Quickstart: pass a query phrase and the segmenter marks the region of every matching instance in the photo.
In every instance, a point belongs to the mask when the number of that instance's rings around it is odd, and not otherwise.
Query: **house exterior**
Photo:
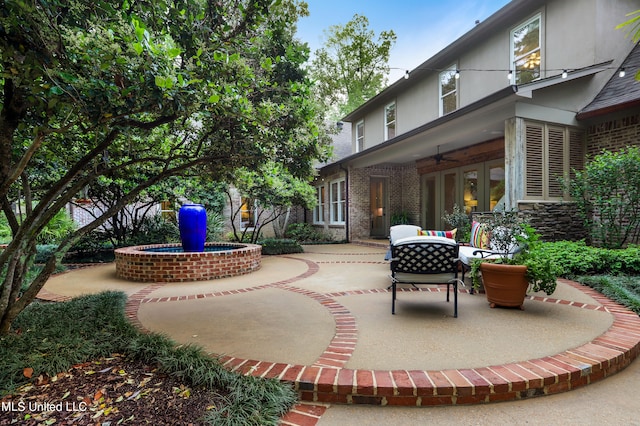
[[[407,78],[397,81],[344,118],[352,127],[352,154],[320,168],[315,182],[318,204],[307,216],[309,222],[341,239],[353,241],[386,237],[395,215],[403,214],[425,229],[444,229],[443,215],[457,205],[470,214],[498,209],[518,209],[531,214],[533,226],[548,240],[575,239],[585,236],[581,223],[560,179],[571,179],[572,169],[581,169],[588,155],[595,155],[602,149],[616,149],[629,144],[639,144],[640,120],[640,97],[634,77],[640,61],[627,30],[615,30],[616,25],[627,20],[627,14],[640,8],[640,0],[514,0],[409,73]]]

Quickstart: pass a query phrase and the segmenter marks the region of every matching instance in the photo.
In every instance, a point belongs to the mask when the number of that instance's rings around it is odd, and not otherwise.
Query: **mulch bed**
[[[116,354],[110,357],[73,366],[69,371],[60,373],[53,377],[39,376],[1,400],[0,425],[100,425],[104,426],[149,424],[156,425],[203,425],[202,417],[207,411],[220,409],[224,402],[224,397],[218,393],[203,389],[194,389],[186,386],[176,379],[151,366],[128,359],[122,355]],[[29,378],[32,372],[25,368],[24,374]]]

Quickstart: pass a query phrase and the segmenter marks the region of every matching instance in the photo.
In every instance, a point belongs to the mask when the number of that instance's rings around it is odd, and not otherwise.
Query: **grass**
[[[33,368],[33,378],[43,374],[52,376],[59,372],[68,370],[72,365],[115,353],[124,354],[134,359],[159,366],[162,371],[179,378],[189,385],[224,391],[227,396],[226,407],[218,412],[210,412],[206,420],[213,425],[275,425],[298,399],[292,387],[276,381],[243,376],[228,371],[215,359],[211,358],[200,347],[179,345],[162,335],[141,333],[127,321],[124,313],[126,294],[118,292],[105,292],[97,295],[83,296],[64,303],[32,303],[13,323],[15,333],[0,338],[0,395],[6,394],[27,381],[23,374],[24,368]]]
[[[576,281],[588,286],[599,292],[618,303],[627,307],[634,312],[640,315],[640,276],[621,276],[600,275],[596,276],[584,276],[576,277]]]

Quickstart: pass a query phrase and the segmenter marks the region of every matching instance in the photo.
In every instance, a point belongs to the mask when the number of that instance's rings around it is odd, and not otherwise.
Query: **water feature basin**
[[[261,246],[253,244],[218,242],[205,243],[205,252],[183,252],[181,244],[159,244],[127,247],[115,249],[116,275],[120,278],[140,282],[183,282],[209,280],[246,274],[261,268]]]

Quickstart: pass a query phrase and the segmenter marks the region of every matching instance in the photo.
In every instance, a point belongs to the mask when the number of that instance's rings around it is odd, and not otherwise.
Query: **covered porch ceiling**
[[[346,157],[323,167],[320,173],[347,166],[359,168],[377,165],[393,165],[404,164],[432,157],[438,153],[444,154],[480,143],[504,138],[505,120],[518,115],[519,105],[526,104],[535,105],[532,99],[534,92],[551,88],[556,85],[591,76],[606,69],[610,65],[609,61],[570,72],[567,77],[555,76],[519,86],[509,86],[486,97],[446,115],[363,151]],[[576,115],[571,114],[573,120]]]

